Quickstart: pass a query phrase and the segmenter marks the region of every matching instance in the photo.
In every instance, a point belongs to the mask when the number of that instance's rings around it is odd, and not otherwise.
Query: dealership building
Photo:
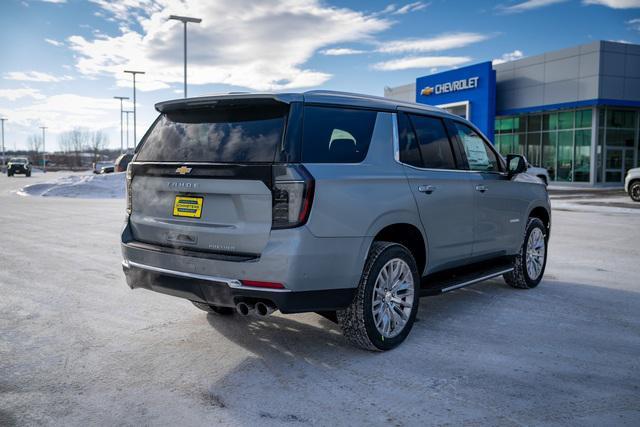
[[[392,88],[385,88],[385,97],[439,106],[470,120],[488,136],[502,154],[523,153],[531,163],[548,169],[552,182],[599,186],[621,184],[628,169],[640,166],[639,150],[640,128],[640,45],[603,41],[591,43],[499,64],[486,62],[417,78],[414,83]]]

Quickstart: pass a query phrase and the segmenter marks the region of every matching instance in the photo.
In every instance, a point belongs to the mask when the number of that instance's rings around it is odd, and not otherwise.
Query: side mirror
[[[512,177],[518,174],[525,172],[527,169],[527,162],[523,155],[508,154],[507,157],[507,168],[509,177]]]

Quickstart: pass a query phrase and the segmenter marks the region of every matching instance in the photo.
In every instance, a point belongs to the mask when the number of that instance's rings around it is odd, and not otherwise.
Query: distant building
[[[501,153],[524,153],[531,163],[547,168],[553,181],[567,183],[580,183],[594,185],[612,185],[621,184],[628,169],[639,166],[640,114],[640,45],[601,41],[495,65],[488,62],[417,78],[416,82],[393,88],[384,88],[386,97],[438,106],[470,119],[493,141]]]

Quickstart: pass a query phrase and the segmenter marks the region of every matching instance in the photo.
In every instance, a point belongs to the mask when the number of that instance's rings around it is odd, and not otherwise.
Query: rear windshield
[[[377,115],[376,111],[342,108],[311,106],[304,107],[302,162],[315,163],[360,163],[365,157],[369,147]]]
[[[188,110],[183,110],[162,114],[153,126],[142,145],[137,158],[141,161],[182,162],[250,163],[273,162],[278,148],[282,141],[288,107],[283,104],[271,104],[267,106]]]

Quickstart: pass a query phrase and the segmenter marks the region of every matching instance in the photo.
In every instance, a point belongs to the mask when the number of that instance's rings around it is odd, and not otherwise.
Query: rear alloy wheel
[[[193,305],[200,309],[209,313],[214,313],[220,315],[232,315],[235,311],[235,309],[231,307],[224,307],[212,305],[207,304],[194,301],[190,301],[194,304]]]
[[[632,183],[631,184],[629,188],[629,194],[632,200],[636,202],[640,202],[640,181],[636,181]]]
[[[352,343],[367,350],[382,351],[392,349],[401,343],[409,333],[415,320],[419,301],[419,276],[414,258],[407,248],[399,244],[387,242],[374,242],[366,262],[362,277],[353,301],[348,308],[337,312],[338,322],[344,334]]]
[[[528,289],[536,287],[540,282],[543,276],[546,265],[547,253],[547,243],[546,228],[543,223],[539,218],[529,218],[525,232],[523,244],[520,251],[514,260],[513,271],[504,275],[505,282],[513,287],[523,289]]]

